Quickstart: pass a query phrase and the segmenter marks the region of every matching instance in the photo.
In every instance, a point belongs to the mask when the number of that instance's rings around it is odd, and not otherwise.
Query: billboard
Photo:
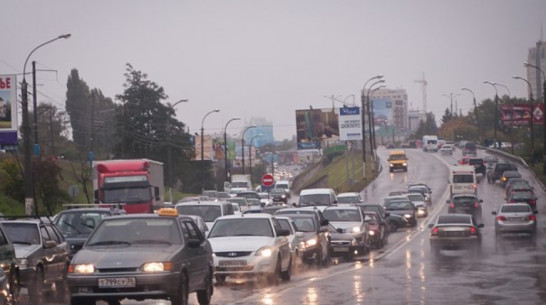
[[[345,107],[339,109],[339,130],[340,140],[345,141],[358,140],[362,140],[362,124],[360,108],[358,107]]]
[[[318,149],[322,147],[322,142],[331,140],[335,138],[339,138],[339,131],[338,116],[334,108],[328,108],[324,109],[314,109],[296,110],[297,142],[298,149]]]
[[[504,125],[511,126],[524,126],[529,125],[531,118],[533,119],[533,124],[542,124],[544,121],[544,104],[533,105],[533,109],[531,110],[531,104],[515,104],[513,105],[505,105],[501,106],[501,120]]]
[[[383,126],[393,125],[393,107],[391,99],[372,99],[372,107],[374,122],[376,128]]]
[[[17,145],[17,102],[16,98],[17,94],[17,84],[16,75],[0,75],[0,145]]]

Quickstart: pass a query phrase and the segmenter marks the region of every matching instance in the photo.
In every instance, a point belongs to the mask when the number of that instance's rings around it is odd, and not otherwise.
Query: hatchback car
[[[370,211],[366,211],[368,212],[364,212],[365,216],[365,221],[368,225],[368,244],[372,247],[376,248],[381,248],[387,243],[389,234],[389,230],[385,222],[382,222],[380,217],[376,212]]]
[[[290,245],[287,236],[291,233],[287,230],[283,229],[275,217],[269,214],[256,213],[240,215],[224,216],[217,219],[210,231],[208,237],[215,255],[214,258],[215,276],[217,283],[223,284],[228,276],[253,277],[258,279],[265,278],[269,283],[276,284],[280,278],[286,281],[290,280],[292,268]]]
[[[482,213],[482,209],[481,204],[484,201],[480,199],[474,194],[454,194],[451,199],[446,201],[447,204],[449,204],[448,209],[448,214],[455,213],[469,214],[475,217],[481,217]]]
[[[428,215],[428,210],[427,205],[425,199],[421,193],[407,193],[406,195],[414,205],[417,209],[417,217],[427,217]]]
[[[352,235],[356,241],[355,245],[352,245],[346,250],[350,253],[365,254],[370,251],[368,250],[369,244],[368,238],[369,234],[369,226],[367,222],[365,222],[365,215],[363,210],[356,206],[331,206],[333,207],[328,207],[323,210],[323,214],[326,219],[328,219],[329,224],[333,225],[339,233],[348,233]],[[338,248],[333,245],[332,250],[337,251],[344,248]]]
[[[152,299],[168,299],[173,304],[187,304],[189,293],[196,292],[200,305],[209,304],[213,293],[213,259],[210,244],[190,217],[181,216],[173,209],[162,209],[156,214],[135,214],[105,218],[94,231],[82,248],[73,258],[68,270],[68,283],[72,304],[84,305],[95,304],[97,300],[104,300],[110,304],[114,304],[125,298],[137,300]]]
[[[396,214],[405,218],[406,218],[409,225],[414,227],[417,226],[416,208],[413,204],[407,197],[403,196],[395,196],[393,197],[389,197],[385,198],[384,202],[384,206],[388,212],[392,214]]]
[[[443,155],[452,155],[453,153],[453,146],[449,144],[444,144],[439,150],[439,152]]]
[[[447,250],[470,249],[478,252],[481,247],[481,237],[482,239],[481,229],[483,225],[476,222],[474,217],[468,214],[446,214],[442,215],[439,215],[434,223],[429,224],[430,232],[430,238],[429,238],[431,249],[434,254],[439,254],[441,250]]]
[[[533,211],[529,205],[524,203],[514,203],[512,204],[502,204],[497,211],[493,211],[492,214],[496,215],[495,220],[495,231],[496,235],[503,233],[528,233],[534,236],[537,230],[537,222],[536,215],[539,211]]]
[[[501,186],[505,186],[509,180],[513,179],[517,179],[522,177],[520,173],[517,171],[512,170],[508,170],[503,172],[501,178],[500,177],[500,182]]]

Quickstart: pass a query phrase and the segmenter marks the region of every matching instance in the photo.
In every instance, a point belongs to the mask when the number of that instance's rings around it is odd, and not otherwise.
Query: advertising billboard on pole
[[[339,136],[339,131],[338,116],[334,108],[327,108],[325,109],[314,109],[296,110],[297,142],[297,146],[299,150],[304,149],[318,149],[322,148],[322,141],[328,141]]]
[[[16,75],[0,75],[0,145],[17,145],[17,103],[16,96],[17,86]]]
[[[361,113],[359,107],[344,107],[339,109],[339,124],[340,140],[345,141],[358,140],[362,140],[362,136]]]

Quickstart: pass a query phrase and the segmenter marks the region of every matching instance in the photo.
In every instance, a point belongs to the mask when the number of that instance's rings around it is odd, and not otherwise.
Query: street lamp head
[[[71,37],[71,36],[70,32],[69,34],[65,34],[58,36],[58,39],[67,39]]]
[[[216,112],[216,113],[221,111],[219,109],[215,109],[211,112]]]

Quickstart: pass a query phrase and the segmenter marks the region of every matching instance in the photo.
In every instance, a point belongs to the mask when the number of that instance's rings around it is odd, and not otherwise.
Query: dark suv
[[[512,163],[503,162],[499,162],[495,164],[495,165],[491,170],[487,172],[487,177],[488,183],[494,183],[502,177],[504,171],[509,171],[507,170],[516,171],[518,170],[516,165]]]
[[[471,156],[476,157],[477,155],[477,148],[475,143],[471,142],[466,142],[463,147],[462,150],[462,155],[465,156]]]
[[[483,158],[470,158],[469,161],[469,165],[470,165],[474,166],[475,170],[475,173],[478,174],[480,173],[485,176],[486,174],[486,166],[484,161]]]

